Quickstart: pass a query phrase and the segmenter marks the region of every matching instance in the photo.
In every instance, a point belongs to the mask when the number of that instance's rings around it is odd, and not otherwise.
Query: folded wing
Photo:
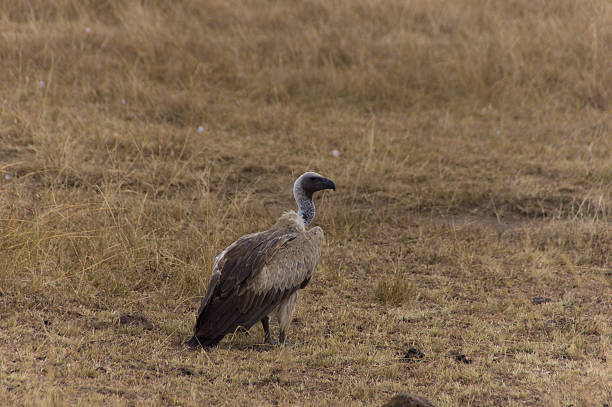
[[[323,232],[319,226],[306,231],[298,227],[286,226],[282,228],[273,228],[264,232],[245,236],[230,245],[218,258],[215,264],[207,292],[199,309],[193,337],[189,343],[205,346],[212,346],[219,342],[226,334],[233,332],[239,327],[249,328],[271,312],[285,299],[307,284],[319,260],[324,240]]]

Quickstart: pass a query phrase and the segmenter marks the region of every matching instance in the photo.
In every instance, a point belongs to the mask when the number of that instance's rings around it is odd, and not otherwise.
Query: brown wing
[[[319,228],[314,228],[307,232],[284,228],[281,230],[271,230],[242,238],[229,247],[218,260],[207,292],[200,308],[194,331],[192,341],[203,346],[213,346],[228,333],[233,332],[238,326],[249,328],[268,314],[286,298],[306,284],[318,262],[323,242],[323,231]]]

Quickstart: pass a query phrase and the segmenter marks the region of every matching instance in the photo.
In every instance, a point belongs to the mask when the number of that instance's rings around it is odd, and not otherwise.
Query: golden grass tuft
[[[612,6],[609,1],[515,0],[508,2],[419,0],[201,1],[0,1],[0,405],[379,405],[401,390],[425,396],[439,406],[475,405],[490,406],[601,406],[612,401],[612,293],[612,173],[609,166],[612,155]],[[226,338],[218,349],[201,353],[184,347],[209,278],[214,256],[240,235],[268,228],[283,211],[294,207],[290,184],[307,168],[334,179],[338,191],[317,196],[317,224],[325,228],[327,243],[317,273],[302,294],[290,335],[296,346],[270,349],[261,346],[261,327]],[[120,324],[122,315],[137,315],[153,326]],[[407,346],[425,356],[407,363]],[[534,304],[535,296],[550,298],[547,303]]]
[[[398,305],[409,304],[416,294],[416,290],[407,280],[400,278],[396,278],[392,280],[385,279],[377,281],[374,290],[374,298],[384,304]]]

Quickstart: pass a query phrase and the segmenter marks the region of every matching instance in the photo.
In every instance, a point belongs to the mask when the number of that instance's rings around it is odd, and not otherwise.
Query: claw
[[[276,341],[269,336],[265,338],[264,343],[270,345],[274,346],[278,344]]]
[[[272,345],[276,345],[276,343],[272,338],[270,332],[269,325],[270,317],[266,316],[261,320],[264,331],[265,336],[264,339],[264,343]]]

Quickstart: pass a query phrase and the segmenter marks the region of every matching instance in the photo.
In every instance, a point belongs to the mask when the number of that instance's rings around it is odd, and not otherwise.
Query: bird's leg
[[[286,339],[286,334],[284,329],[282,329],[280,330],[279,339],[279,343],[282,345],[290,346],[294,343]]]
[[[295,307],[296,302],[298,298],[298,292],[295,292],[282,303],[279,310],[279,323],[280,331],[279,340],[280,344],[285,345],[293,345],[290,341],[286,340],[286,331],[290,324]]]
[[[265,317],[261,319],[261,321],[264,331],[265,336],[264,338],[264,342],[268,344],[275,345],[276,343],[272,338],[270,332],[269,324],[270,318],[269,316],[265,316]]]
[[[280,344],[284,344],[285,340],[286,340],[285,333],[284,329],[281,329],[280,332],[279,336],[279,340]]]

